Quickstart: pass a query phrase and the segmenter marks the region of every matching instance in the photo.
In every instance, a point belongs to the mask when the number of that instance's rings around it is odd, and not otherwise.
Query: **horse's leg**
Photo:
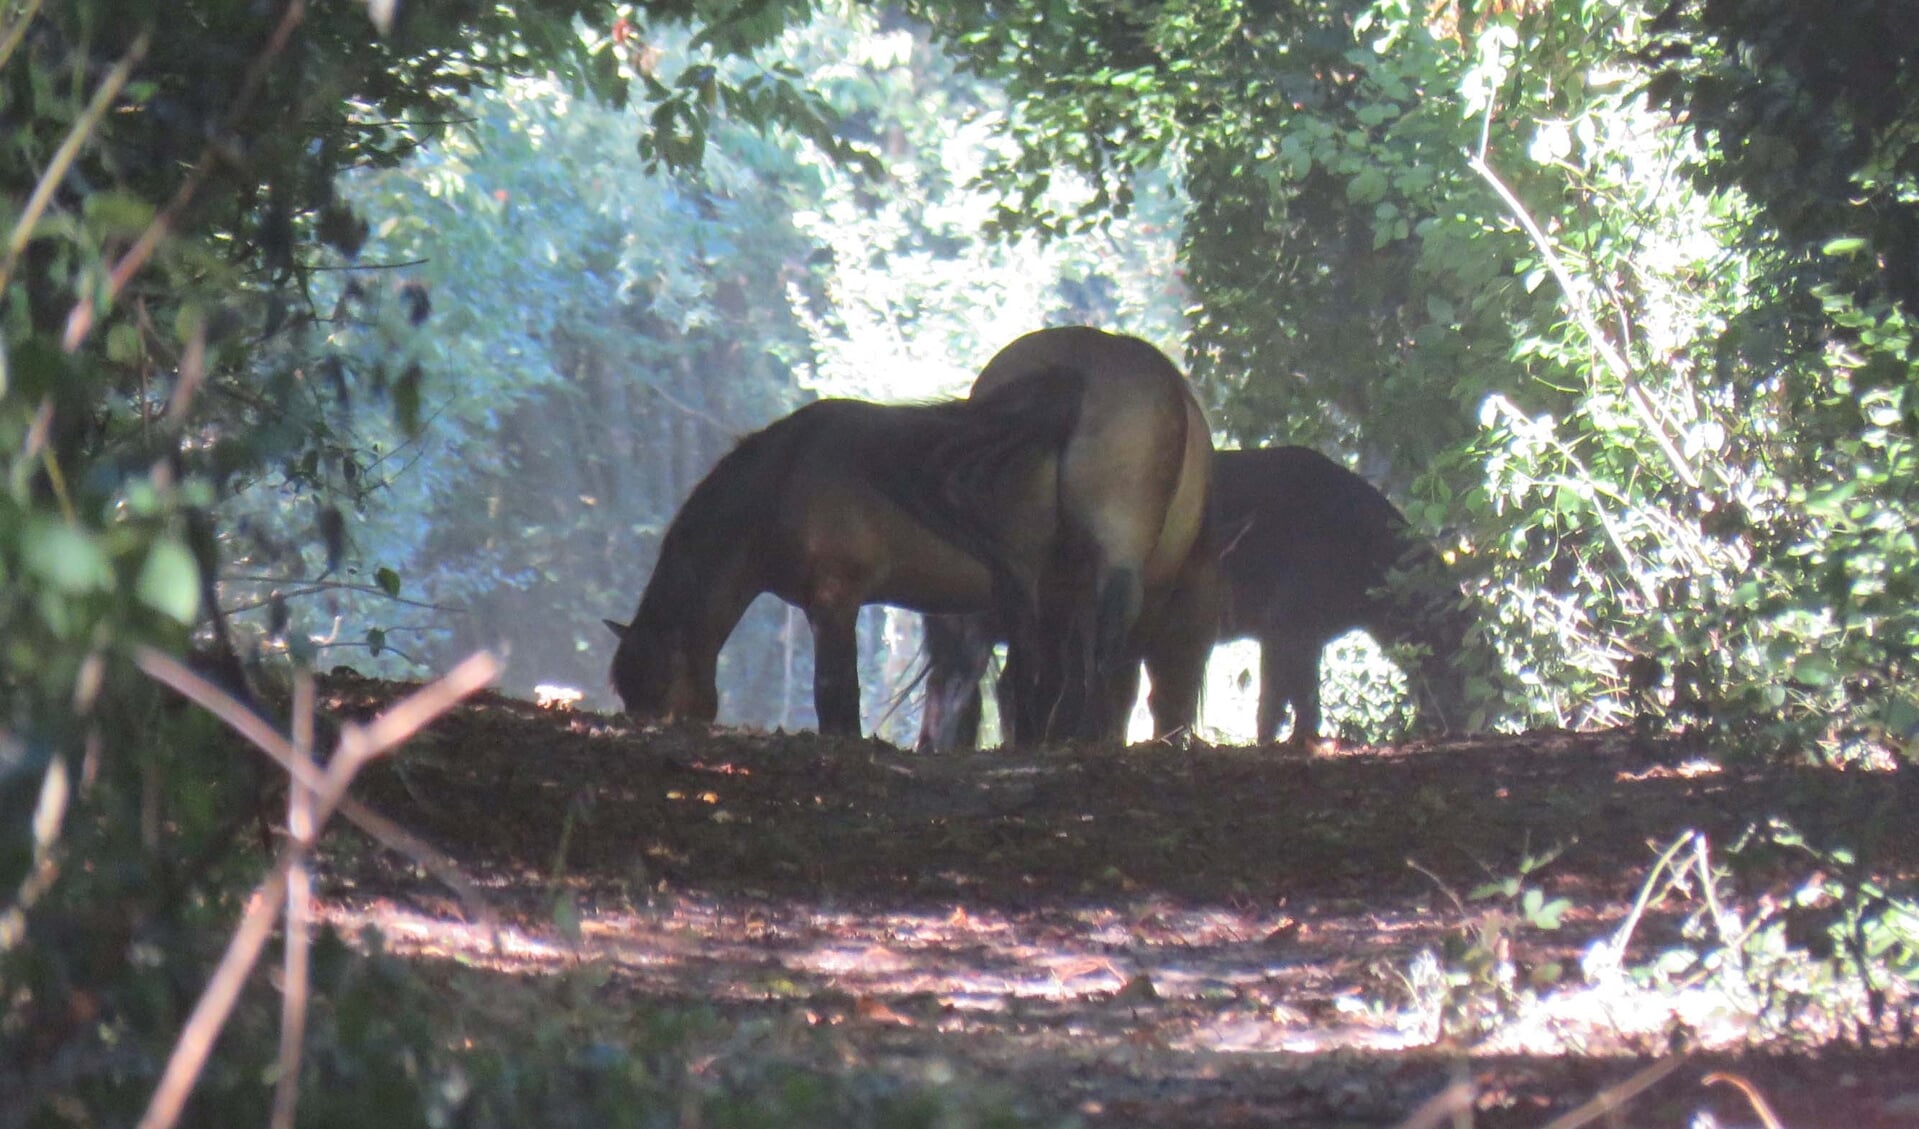
[[[1123,567],[1109,570],[1103,578],[1096,612],[1094,657],[1102,677],[1111,677],[1127,654],[1129,638],[1142,608],[1144,593],[1143,581],[1137,569]]]
[[[1276,741],[1287,700],[1286,692],[1281,687],[1282,674],[1277,652],[1282,644],[1278,636],[1262,635],[1258,640],[1260,651],[1260,676],[1255,739],[1255,743],[1264,744]]]
[[[996,687],[1000,706],[1003,743],[1010,746],[1016,741],[1044,741],[1049,734],[1046,719],[1053,704],[1043,675],[1048,665],[1039,645],[1046,629],[1039,616],[1040,602],[1030,588],[1008,573],[994,576],[993,597],[997,619],[1007,637],[1008,657]]]
[[[824,607],[807,609],[807,616],[814,635],[815,649],[815,702],[819,733],[857,737],[861,735],[856,627],[858,609],[856,605],[850,608]]]
[[[1318,680],[1319,641],[1291,632],[1277,632],[1261,636],[1261,662],[1260,735],[1263,742],[1277,739],[1280,706],[1289,701],[1293,709],[1293,730],[1288,742],[1292,747],[1314,751],[1318,748],[1320,715]]]

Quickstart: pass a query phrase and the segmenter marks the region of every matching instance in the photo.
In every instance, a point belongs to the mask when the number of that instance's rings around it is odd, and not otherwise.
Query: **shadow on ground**
[[[1700,1083],[1715,1068],[1753,1079],[1788,1124],[1919,1125],[1919,1063],[1909,1051],[1809,1052],[1780,1039],[1736,1052],[1712,1006],[1644,1015],[1617,996],[1544,1009],[1469,1052],[1442,1031],[1432,954],[1458,950],[1490,902],[1456,903],[1487,880],[1518,875],[1524,859],[1558,853],[1530,882],[1574,903],[1558,931],[1519,930],[1503,953],[1523,975],[1559,963],[1574,983],[1590,943],[1616,935],[1659,850],[1687,830],[1721,853],[1750,826],[1781,815],[1814,843],[1878,826],[1881,871],[1913,871],[1919,852],[1909,785],[1899,774],[1711,766],[1613,734],[1545,733],[1307,757],[1266,748],[1072,748],[923,758],[877,742],[635,726],[485,695],[438,722],[396,760],[364,775],[361,797],[449,853],[484,890],[504,921],[497,938],[442,888],[387,855],[342,841],[328,856],[327,915],[342,928],[376,925],[394,950],[523,976],[591,972],[594,991],[622,1006],[689,1005],[829,1031],[841,1057],[910,1073],[959,1071],[1008,1088],[1041,1115],[1076,1115],[1089,1125],[1392,1124],[1460,1076],[1477,1084],[1478,1125],[1539,1125],[1634,1073],[1677,1041],[1715,1042],[1634,1103],[1635,1123],[1682,1125],[1703,1109],[1729,1124],[1757,1120],[1736,1089]],[[1744,904],[1785,897],[1804,864],[1747,851],[1726,890]],[[1675,943],[1688,909],[1667,899],[1630,930],[1629,964]],[[336,713],[364,717],[408,688],[341,677],[324,688]]]

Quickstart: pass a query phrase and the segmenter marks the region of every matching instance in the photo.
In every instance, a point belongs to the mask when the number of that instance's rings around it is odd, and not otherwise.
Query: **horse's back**
[[[1083,326],[1046,328],[1022,336],[999,351],[983,369],[972,390],[975,397],[1039,372],[1063,368],[1081,372],[1086,378],[1078,426],[1061,457],[1061,496],[1071,516],[1111,559],[1138,565],[1148,585],[1166,584],[1185,562],[1202,529],[1211,463],[1210,427],[1183,374],[1161,351],[1146,341]]]
[[[1255,635],[1281,629],[1321,639],[1377,619],[1373,590],[1385,582],[1388,572],[1413,543],[1400,512],[1372,484],[1319,452],[1297,446],[1219,452],[1216,457],[1213,502],[1228,548],[1223,563],[1230,594],[1224,637]]]

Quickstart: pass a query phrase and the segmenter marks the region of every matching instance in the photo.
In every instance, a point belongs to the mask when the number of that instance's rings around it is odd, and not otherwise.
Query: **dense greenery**
[[[1915,733],[1914,383],[1916,22],[1897,1],[1715,0],[1452,3],[1332,0],[1276,6],[1185,0],[1115,6],[932,0],[820,20],[802,3],[220,4],[11,4],[0,19],[4,114],[0,545],[0,982],[10,1007],[0,1038],[35,1067],[79,1061],[76,1094],[110,1112],[135,1107],[192,996],[210,927],[231,917],[231,884],[259,865],[225,849],[250,818],[251,778],[204,718],[162,701],[126,660],[140,642],[180,653],[221,604],[256,681],[276,663],[439,661],[510,637],[518,676],[598,684],[601,615],[624,615],[671,505],[732,437],[814,394],[917,395],[953,390],[994,345],[1044,320],[1095,320],[1179,346],[1233,438],[1306,442],[1341,453],[1395,495],[1468,577],[1499,666],[1479,679],[1484,721],[1598,723],[1663,714],[1735,752],[1910,757]],[[804,648],[776,611],[748,625],[730,685],[782,706],[759,719],[803,724]],[[240,686],[215,634],[209,666]],[[1014,245],[981,243],[981,231],[1040,237]]]

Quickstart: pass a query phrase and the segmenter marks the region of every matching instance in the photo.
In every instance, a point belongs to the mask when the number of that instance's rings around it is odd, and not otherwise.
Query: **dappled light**
[[[1560,1056],[1628,1064],[1673,1045],[1733,1055],[1759,1037],[1829,1040],[1842,1016],[1816,1008],[1778,1013],[1740,982],[1693,974],[1690,982],[1657,984],[1627,970],[1671,964],[1703,902],[1670,881],[1742,827],[1782,770],[1737,770],[1618,734],[1545,733],[1305,756],[1274,750],[1152,744],[919,757],[881,743],[789,734],[646,727],[494,697],[449,718],[368,786],[380,806],[428,831],[469,868],[503,917],[497,935],[419,879],[358,851],[334,855],[321,915],[356,944],[494,975],[567,979],[585,974],[631,1006],[715,1006],[835,1031],[872,1053],[937,1054],[984,1076],[1054,1091],[1061,1112],[1120,1117],[1090,1093],[1131,1093],[1118,1077],[1153,1078],[1159,1094],[1116,1107],[1159,1124],[1206,1124],[1223,1110],[1203,1079],[1226,1081],[1270,1114],[1348,1087],[1397,1096],[1395,1077],[1435,1078],[1465,1038],[1486,1084],[1523,1109],[1573,1082]],[[1512,970],[1501,1014],[1463,1012],[1459,984],[1478,946]],[[1760,868],[1718,910],[1751,922],[1782,895]],[[332,699],[349,714],[374,708],[389,687],[336,679]],[[1568,900],[1553,928],[1525,922],[1525,888]],[[1866,774],[1850,802],[1881,803],[1895,778]],[[1901,866],[1919,866],[1919,838],[1899,836]],[[1474,889],[1512,877],[1510,898]]]

